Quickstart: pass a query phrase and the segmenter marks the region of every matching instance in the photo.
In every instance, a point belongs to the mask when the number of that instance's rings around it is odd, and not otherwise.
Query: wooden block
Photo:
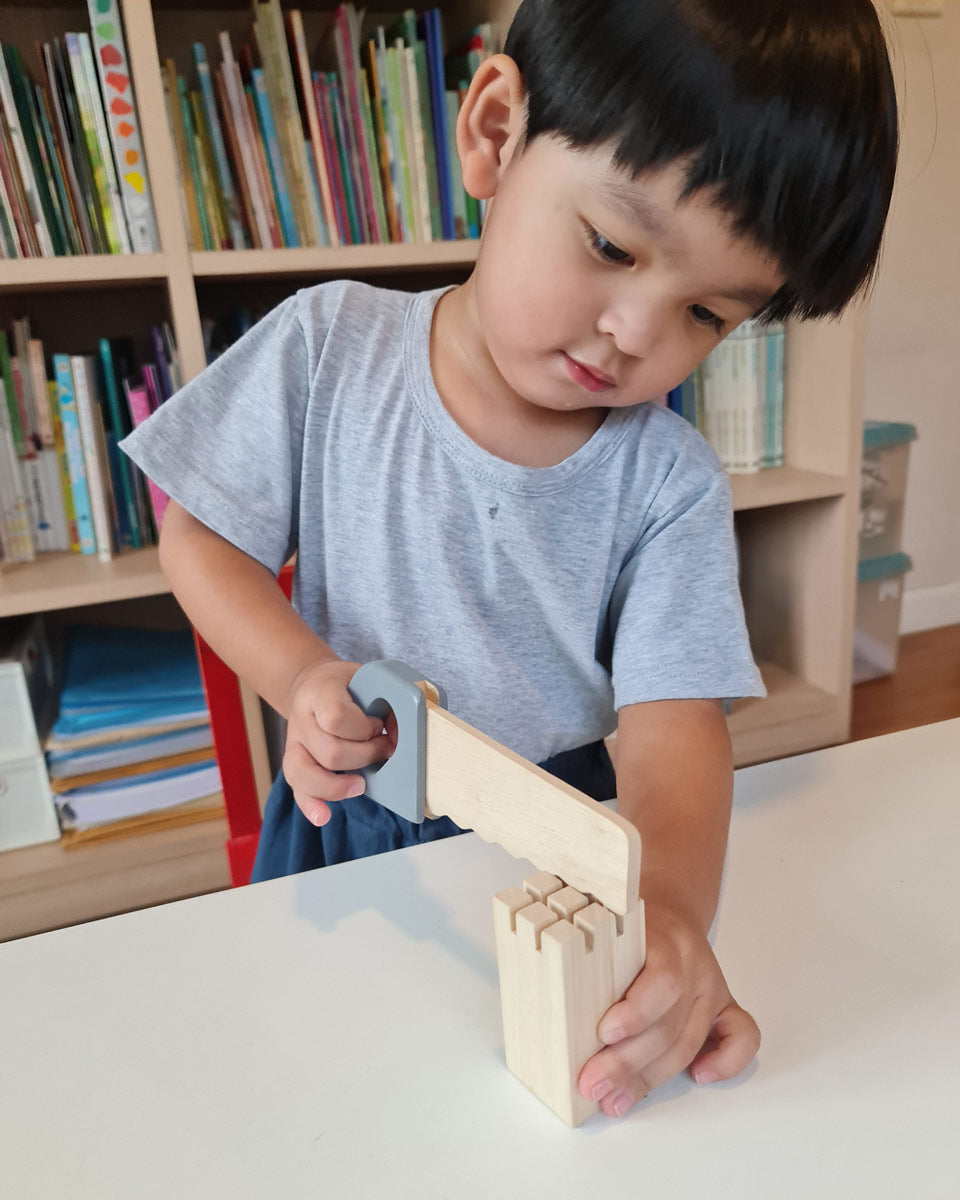
[[[576,1126],[600,1109],[596,1102],[585,1100],[576,1089],[577,1078],[585,1062],[602,1047],[596,1028],[605,1011],[623,995],[644,964],[645,950],[643,902],[621,917],[550,874],[539,872],[520,887],[511,887],[494,896],[494,917],[507,1067],[569,1125]]]

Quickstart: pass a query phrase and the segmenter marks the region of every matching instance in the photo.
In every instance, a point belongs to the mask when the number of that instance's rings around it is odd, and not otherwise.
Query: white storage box
[[[857,569],[857,587],[854,649],[853,682],[857,683],[891,674],[896,666],[899,644],[899,629],[904,577],[912,566],[909,556],[901,552],[860,562]]]
[[[0,850],[8,850],[58,840],[61,833],[51,792],[44,758],[41,753],[27,758],[0,762]]]
[[[42,725],[53,690],[52,666],[41,621],[5,622],[0,628],[0,851],[60,839],[60,830],[37,726],[38,715]]]
[[[858,555],[860,561],[882,558],[900,552],[910,444],[918,435],[914,425],[896,422],[865,421],[863,432],[863,453],[861,475],[860,529]]]

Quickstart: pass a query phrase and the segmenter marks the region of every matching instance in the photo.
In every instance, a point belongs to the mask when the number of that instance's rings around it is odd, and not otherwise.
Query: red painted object
[[[240,683],[236,675],[210,647],[198,633],[194,631],[199,664],[211,719],[212,734],[221,777],[229,834],[226,844],[232,887],[249,883],[257,848],[261,824],[260,804],[244,717]],[[291,595],[293,567],[285,566],[277,580],[289,600]]]

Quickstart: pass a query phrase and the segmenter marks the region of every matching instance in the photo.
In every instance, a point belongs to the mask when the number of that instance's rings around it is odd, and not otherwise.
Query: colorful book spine
[[[151,404],[148,388],[145,384],[128,387],[126,393],[127,400],[133,426],[136,427],[148,418],[154,410]],[[168,501],[168,496],[147,476],[147,485],[157,531],[159,532]]]
[[[97,343],[109,419],[109,431],[115,444],[124,437],[126,431],[110,343],[108,339],[101,337]],[[139,549],[144,543],[139,524],[135,494],[135,481],[130,460],[121,453],[117,457],[116,473],[118,480],[121,504],[126,516],[126,523],[132,546]]]
[[[328,161],[324,148],[308,56],[301,11],[293,9],[288,16],[293,58],[296,64],[299,84],[301,105],[306,114],[315,171],[321,198],[325,230],[328,243],[332,245],[340,245],[340,240],[334,204]]]
[[[80,32],[78,39],[81,61],[85,74],[92,115],[107,185],[109,200],[115,223],[122,253],[131,253],[132,246],[120,189],[120,183],[114,162],[109,130],[100,95],[95,61],[90,36]]]
[[[361,244],[364,240],[364,231],[358,205],[359,188],[351,167],[346,117],[343,108],[343,99],[336,72],[329,72],[326,78],[326,93],[334,139],[343,199],[345,204],[351,244]]]
[[[59,409],[69,470],[71,489],[81,553],[90,555],[97,554],[97,542],[90,493],[87,480],[84,451],[75,394],[70,358],[65,354],[53,354],[53,363]]]
[[[319,245],[324,241],[323,219],[321,209],[316,203],[310,177],[305,147],[304,128],[300,115],[280,0],[267,0],[255,8],[256,16],[255,27],[259,40],[262,36],[264,51],[262,57],[282,151],[288,175],[301,243]]]
[[[270,174],[270,180],[280,222],[284,246],[299,247],[300,241],[291,196],[263,69],[255,67],[251,73],[253,93],[260,132]]]
[[[363,232],[363,240],[378,243],[386,240],[386,230],[381,226],[375,195],[375,184],[379,183],[379,175],[371,169],[375,157],[368,142],[363,120],[359,58],[359,17],[353,4],[340,4],[334,12],[334,42],[338,65],[344,120],[345,141],[357,192],[359,218]]]
[[[67,528],[67,547],[71,552],[80,553],[79,537],[65,441],[59,412],[58,391],[55,381],[47,380],[49,402],[54,424],[54,446],[57,462],[57,470],[61,501]]]
[[[443,57],[443,41],[442,16],[439,8],[433,7],[426,12],[422,19],[423,36],[426,48],[430,98],[441,216],[441,234],[444,239],[450,240],[456,237],[452,174],[449,153],[450,141],[447,126],[448,114]]]
[[[228,32],[221,32],[219,36],[221,52],[224,87],[227,94],[241,155],[243,172],[247,182],[256,224],[256,234],[261,247],[270,248],[280,244],[270,209],[269,199],[263,185],[256,153],[256,124],[251,122],[245,93],[239,67],[234,57]]]
[[[104,432],[96,388],[93,355],[70,355],[70,361],[83,451],[85,472],[87,477],[98,558],[108,562],[114,555],[112,495]]]
[[[101,221],[110,253],[122,253],[123,245],[117,223],[107,168],[102,154],[95,116],[95,105],[89,87],[81,41],[83,35],[66,33],[65,40],[72,84],[92,178],[96,193]]]
[[[106,120],[123,210],[133,250],[142,253],[156,252],[159,246],[153,200],[141,140],[137,107],[129,66],[118,0],[88,0],[93,42],[103,97],[108,109]]]
[[[55,251],[42,208],[36,179],[24,136],[7,65],[6,47],[0,44],[0,104],[10,140],[30,223],[40,254],[44,256],[53,256]]]
[[[219,186],[229,230],[230,245],[235,249],[243,248],[246,244],[238,196],[234,185],[221,126],[211,74],[203,43],[194,43],[193,52],[215,164]]]

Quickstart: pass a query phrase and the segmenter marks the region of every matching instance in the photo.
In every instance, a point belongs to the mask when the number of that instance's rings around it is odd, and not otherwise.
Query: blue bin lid
[[[918,437],[917,428],[912,424],[897,422],[868,420],[863,423],[863,449],[866,450],[890,446],[914,440]]]
[[[860,561],[857,566],[857,583],[876,581],[901,575],[912,569],[912,560],[905,552],[896,552],[891,554]]]

